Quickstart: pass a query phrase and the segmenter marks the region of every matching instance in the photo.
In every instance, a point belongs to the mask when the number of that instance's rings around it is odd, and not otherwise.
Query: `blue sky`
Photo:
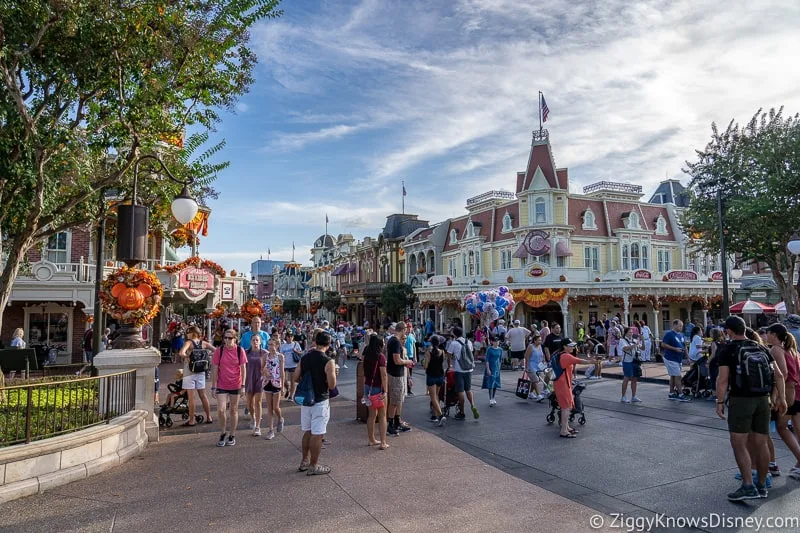
[[[569,167],[572,190],[603,179],[642,184],[647,194],[666,176],[685,179],[680,169],[710,138],[710,122],[747,121],[758,108],[785,106],[789,113],[800,112],[800,64],[796,59],[800,4],[788,1],[593,1],[555,0],[545,3],[521,0],[402,0],[324,1],[284,1],[284,16],[256,27],[251,41],[260,58],[255,83],[234,114],[225,115],[214,137],[228,141],[223,157],[232,163],[215,184],[222,197],[213,202],[209,236],[201,240],[200,254],[241,272],[248,272],[250,263],[271,249],[271,259],[289,259],[294,241],[298,260],[307,263],[311,242],[324,232],[325,213],[330,216],[329,233],[351,233],[358,239],[379,233],[387,214],[400,211],[402,179],[407,186],[406,210],[434,222],[464,213],[465,198],[492,189],[514,190],[516,172],[525,168],[532,130],[538,127],[537,93],[543,90],[551,112],[548,127],[556,165]]]

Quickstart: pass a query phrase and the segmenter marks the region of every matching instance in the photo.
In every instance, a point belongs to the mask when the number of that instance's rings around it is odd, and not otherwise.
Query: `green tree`
[[[156,0],[148,2],[121,1],[111,5],[105,0],[0,0],[0,206],[0,310],[6,306],[12,285],[29,249],[65,228],[86,225],[98,215],[100,191],[110,188],[123,192],[131,189],[133,164],[142,153],[158,153],[165,139],[179,138],[188,127],[198,130],[211,128],[219,119],[219,109],[232,109],[237,100],[251,86],[256,57],[248,45],[250,28],[258,21],[278,16],[278,0]],[[155,198],[172,199],[180,188],[159,175],[149,175],[142,182],[143,195],[155,192]],[[174,157],[177,173],[193,171],[191,164],[180,164],[180,157]],[[207,183],[194,192],[201,198]]]
[[[384,313],[392,320],[397,320],[403,317],[407,307],[413,306],[414,296],[413,290],[409,284],[400,283],[402,284],[392,284],[385,286],[381,294],[381,306]]]
[[[764,113],[760,109],[744,128],[732,121],[724,131],[719,131],[716,125],[712,123],[712,138],[704,150],[697,150],[697,162],[688,162],[686,171],[692,178],[689,188],[690,204],[683,214],[682,225],[702,251],[719,254],[719,228],[717,204],[717,194],[722,195],[725,224],[724,232],[727,250],[741,254],[741,261],[755,260],[767,264],[787,306],[787,312],[796,312],[798,289],[793,285],[794,274],[797,270],[797,258],[786,251],[787,243],[797,236],[800,226],[800,116],[783,117],[783,108]]]
[[[322,305],[327,310],[332,313],[336,312],[336,311],[341,304],[341,297],[338,292],[332,291],[334,292],[326,292],[323,294]]]
[[[297,317],[302,304],[300,300],[294,299],[290,299],[288,300],[284,300],[283,304],[283,308],[284,312],[288,313],[293,317]]]

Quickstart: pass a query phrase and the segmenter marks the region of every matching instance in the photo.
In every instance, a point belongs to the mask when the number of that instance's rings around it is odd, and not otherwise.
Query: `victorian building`
[[[556,167],[547,131],[535,131],[526,168],[515,176],[514,191],[490,191],[466,200],[466,214],[410,234],[402,244],[407,256],[406,271],[420,302],[419,312],[441,324],[457,317],[470,326],[470,318],[463,310],[463,299],[468,292],[506,285],[518,303],[512,316],[526,324],[544,319],[561,323],[571,335],[577,322],[590,323],[606,315],[646,321],[655,332],[666,330],[673,318],[704,321],[709,310],[721,300],[721,276],[718,258],[694,255],[690,239],[683,234],[678,223],[681,206],[674,203],[681,193],[672,183],[671,194],[658,195],[658,202],[642,202],[642,186],[603,180],[583,188],[583,194],[570,193],[568,169]]]

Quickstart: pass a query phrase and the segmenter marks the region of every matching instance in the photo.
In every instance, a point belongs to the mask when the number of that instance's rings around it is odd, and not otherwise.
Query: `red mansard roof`
[[[519,173],[517,183],[517,193],[529,188],[537,168],[540,167],[550,187],[557,189],[561,188],[558,181],[551,154],[549,143],[533,143],[529,157],[528,165],[523,182],[520,187]],[[564,177],[566,181],[566,168]]]
[[[518,201],[495,207],[495,225],[493,238],[493,242],[497,242],[516,239],[515,238],[513,231],[505,233],[502,232],[503,224],[503,217],[507,211],[512,217],[512,229],[519,226],[519,205]]]
[[[608,237],[607,225],[602,201],[575,197],[571,197],[569,201],[568,224],[576,228],[571,235],[580,236]],[[587,209],[591,209],[595,217],[595,223],[598,230],[584,230],[582,217]]]

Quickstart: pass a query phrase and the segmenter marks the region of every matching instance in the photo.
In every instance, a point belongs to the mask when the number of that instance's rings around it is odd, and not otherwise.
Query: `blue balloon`
[[[482,301],[478,303],[477,308],[480,312],[483,312],[484,308],[484,306],[485,302]]]
[[[481,301],[482,302],[486,302],[487,300],[487,295],[485,292],[481,292],[479,293],[478,294],[479,298]]]
[[[500,286],[498,289],[498,291],[499,295],[504,296],[507,292],[508,294],[509,290],[508,287],[504,286]]]
[[[498,315],[501,319],[505,314],[505,309],[501,308],[498,308]]]
[[[509,303],[507,299],[503,298],[502,296],[498,296],[495,301],[495,305],[496,305],[498,309],[505,309]]]

